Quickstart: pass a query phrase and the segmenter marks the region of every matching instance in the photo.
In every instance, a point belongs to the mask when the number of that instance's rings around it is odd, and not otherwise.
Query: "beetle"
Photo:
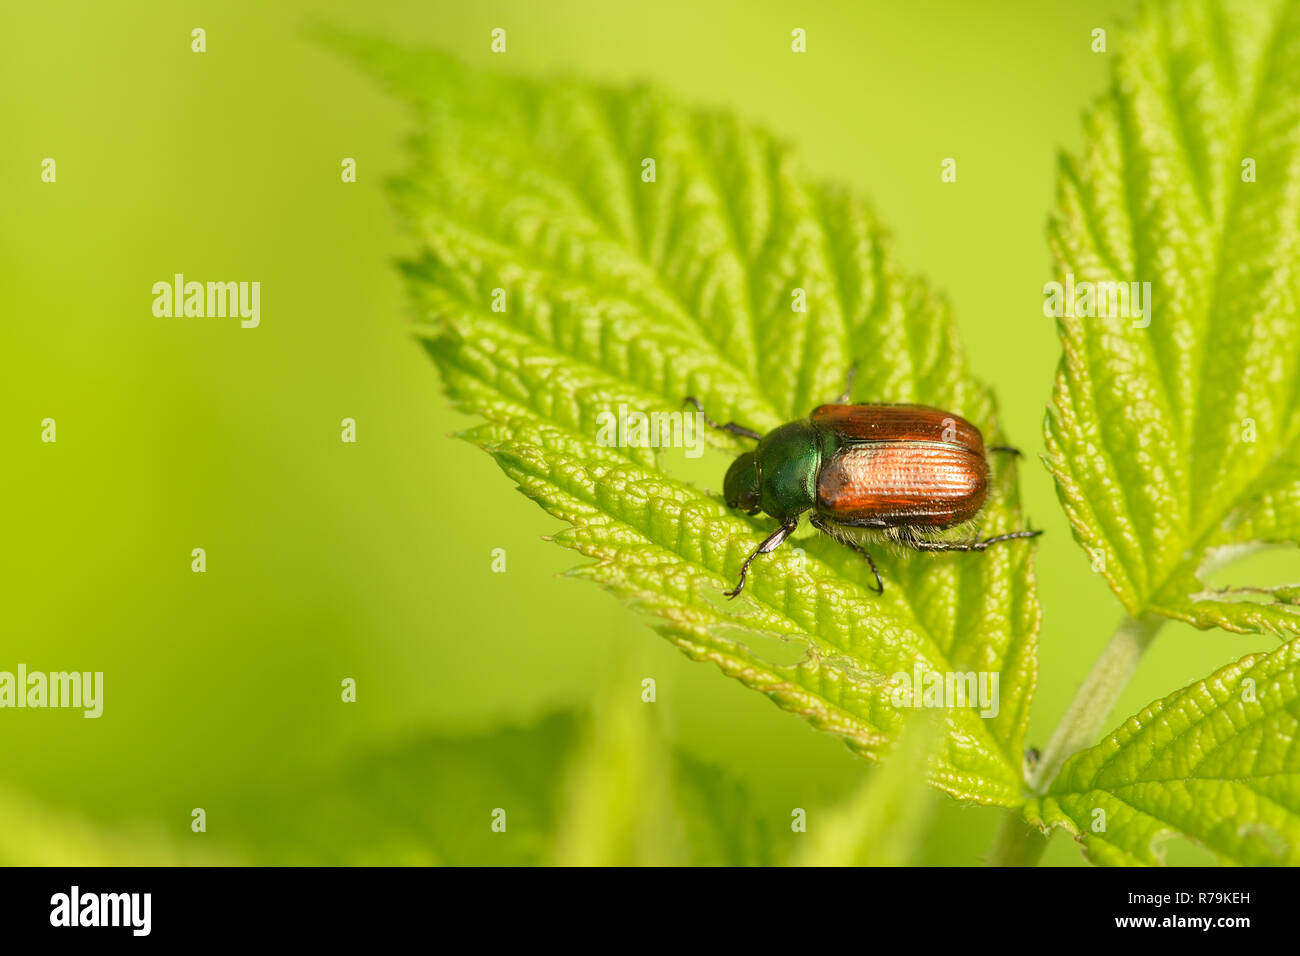
[[[764,435],[734,422],[719,424],[708,417],[697,398],[686,396],[710,427],[757,441],[756,448],[737,457],[726,472],[723,491],[726,505],[752,514],[766,513],[780,524],[743,562],[735,589],[723,593],[734,599],[743,590],[750,565],[759,555],[774,552],[796,529],[804,512],[814,528],[841,541],[866,559],[875,578],[875,593],[882,594],[885,587],[871,554],[850,536],[853,528],[874,531],[899,544],[921,552],[982,551],[999,542],[1036,537],[1043,532],[1023,529],[971,541],[933,540],[925,535],[969,522],[981,511],[989,492],[989,467],[986,452],[1021,453],[1011,446],[985,446],[979,429],[961,416],[933,407],[913,404],[848,404],[854,373],[850,369],[848,385],[837,403],[818,406],[807,418],[781,425]]]

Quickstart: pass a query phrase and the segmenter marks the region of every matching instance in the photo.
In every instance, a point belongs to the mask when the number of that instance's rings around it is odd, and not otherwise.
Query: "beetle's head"
[[[729,507],[741,509],[751,514],[756,514],[760,509],[760,498],[759,479],[756,452],[746,452],[738,456],[728,469],[724,479],[724,498]]]

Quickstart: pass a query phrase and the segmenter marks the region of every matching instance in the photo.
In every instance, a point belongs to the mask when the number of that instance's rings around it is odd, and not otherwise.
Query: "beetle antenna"
[[[683,404],[693,404],[707,425],[713,429],[726,432],[757,441],[763,437],[757,432],[733,422],[728,422],[724,424],[720,424],[709,418],[700,401],[693,396],[686,396],[683,400]]]
[[[998,445],[1000,446],[989,446],[986,450],[990,452],[996,452],[1009,454],[1018,457],[1022,457],[1022,452],[1017,448],[1010,446]]]

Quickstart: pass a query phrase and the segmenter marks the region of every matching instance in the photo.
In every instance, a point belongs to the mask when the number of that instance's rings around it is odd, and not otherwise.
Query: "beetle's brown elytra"
[[[1004,445],[986,449],[979,429],[962,417],[934,407],[910,404],[848,404],[853,371],[841,403],[818,406],[807,419],[782,425],[765,435],[735,423],[719,424],[704,416],[709,426],[758,441],[754,451],[740,455],[727,471],[723,486],[727,505],[754,514],[762,512],[776,519],[781,525],[744,560],[736,587],[725,594],[733,598],[743,591],[749,566],[759,555],[775,551],[797,528],[800,516],[807,512],[811,524],[864,556],[873,572],[877,593],[883,593],[883,582],[870,552],[845,534],[847,528],[880,530],[899,543],[920,551],[983,551],[997,542],[1034,537],[1042,532],[1024,529],[974,541],[931,540],[924,534],[951,528],[976,518],[988,499],[990,471],[986,452],[1020,453]],[[703,413],[702,405],[691,396],[685,399]]]
[[[925,406],[857,405],[822,405],[809,416],[812,424],[832,429],[842,440],[839,453],[822,462],[817,481],[817,511],[844,525],[863,520],[869,526],[889,527],[904,524],[934,529],[944,529],[973,519],[987,499],[989,474],[981,435],[975,426],[951,414]]]

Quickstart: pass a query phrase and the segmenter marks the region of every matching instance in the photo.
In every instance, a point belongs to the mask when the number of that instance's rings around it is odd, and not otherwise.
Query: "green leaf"
[[[1292,633],[1300,630],[1294,587],[1268,600],[1241,600],[1204,584],[1206,570],[1264,544],[1300,541],[1300,195],[1300,5],[1292,0],[1208,1],[1183,4],[1150,3],[1122,44],[1112,91],[1086,117],[1087,148],[1081,160],[1062,159],[1057,213],[1049,228],[1060,282],[1150,282],[1148,318],[1063,316],[1057,322],[1064,351],[1046,426],[1048,462],[1078,541],[1104,561],[1103,573],[1132,616],[1153,612],[1204,627]],[[1246,159],[1254,162],[1255,182],[1244,181]]]
[[[651,617],[652,625],[693,659],[706,660],[872,759],[887,750],[903,721],[889,697],[895,673],[988,671],[1000,675],[1000,712],[987,720],[970,707],[947,710],[947,743],[930,768],[934,784],[961,798],[1009,806],[1020,803],[1023,736],[1034,681],[1038,610],[1027,542],[966,556],[879,553],[886,592],[877,598],[862,559],[834,541],[806,538],[757,561],[742,600],[723,600],[745,556],[772,530],[770,520],[736,515],[714,495],[665,470],[654,450],[598,445],[599,416],[625,405],[643,413],[677,410],[688,393],[701,399],[712,417],[767,430],[837,396],[849,365],[860,360],[855,400],[930,403],[968,417],[994,442],[1002,441],[991,394],[968,373],[945,303],[896,265],[887,238],[867,206],[843,189],[818,183],[803,170],[785,143],[722,112],[686,108],[653,88],[609,89],[571,80],[540,82],[468,70],[446,56],[406,52],[376,40],[334,36],[331,41],[353,53],[414,104],[413,167],[392,189],[401,215],[419,247],[405,267],[423,338],[456,405],[487,420],[464,437],[486,449],[526,494],[568,525],[554,540],[593,560],[572,574],[599,584]],[[982,533],[1022,528],[1013,463],[1002,462]],[[792,311],[794,289],[806,291],[807,312]],[[717,446],[734,455],[745,444],[727,436]],[[654,182],[642,180],[647,158],[655,161]]]
[[[754,815],[746,790],[720,770],[672,749],[650,715],[655,706],[639,703],[639,686],[631,684],[624,703],[610,704],[612,687],[603,692],[603,702],[589,713],[554,712],[525,727],[504,727],[477,734],[429,736],[365,755],[336,771],[320,774],[291,800],[263,794],[223,810],[223,829],[212,834],[233,856],[266,865],[438,865],[463,866],[604,865],[751,865],[772,862],[766,823]]]
[[[558,818],[553,863],[560,865],[753,865],[770,861],[764,823],[751,813],[746,792],[719,770],[674,750],[659,724],[659,705],[643,700],[641,653],[630,649],[621,652],[615,666],[603,681],[581,735],[568,760],[560,803],[566,810]]]
[[[239,833],[242,853],[264,865],[449,865],[454,866],[541,865],[549,863],[562,806],[557,785],[580,732],[580,720],[569,712],[546,715],[529,727],[505,727],[484,732],[421,737],[365,754],[337,769],[317,774],[313,786],[293,788],[291,800],[250,793],[248,800],[228,811],[230,830]],[[492,829],[497,810],[504,811],[505,833]]]
[[[220,866],[238,864],[239,860],[212,848],[202,836],[191,833],[188,808],[179,809],[171,826],[152,825],[108,826],[73,813],[48,808],[21,794],[0,787],[0,866],[44,867],[133,866]]]
[[[924,769],[935,742],[937,729],[931,721],[915,720],[910,722],[889,762],[875,771],[851,799],[809,821],[807,840],[791,862],[801,866],[902,866],[915,862],[924,827],[932,808],[931,794],[923,792]]]
[[[1249,656],[1143,710],[1098,745],[1069,759],[1046,795],[1026,806],[1027,818],[1042,826],[1064,826],[1079,837],[1092,861],[1110,865],[1149,865],[1163,862],[1160,842],[1181,835],[1200,843],[1225,863],[1257,865],[1300,865],[1300,771],[1294,758],[1300,743],[1300,637],[1270,653]]]
[[[606,681],[596,701],[584,735],[571,759],[563,784],[565,813],[558,820],[555,861],[559,865],[607,866],[612,865],[671,865],[685,861],[688,851],[685,829],[675,803],[672,751],[658,730],[654,705],[641,702],[638,681],[625,667],[620,678]]]

